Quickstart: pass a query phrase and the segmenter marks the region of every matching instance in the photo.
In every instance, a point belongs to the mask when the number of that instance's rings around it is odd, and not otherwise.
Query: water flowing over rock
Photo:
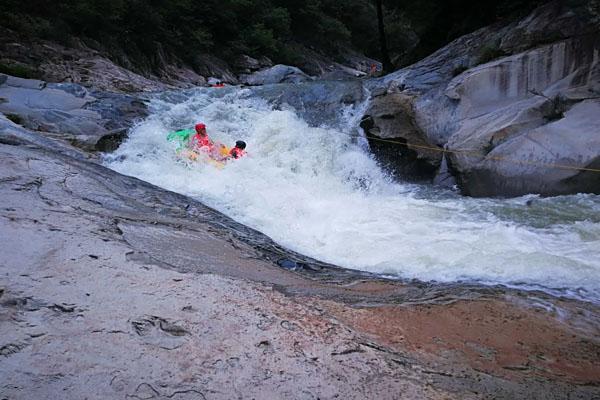
[[[77,397],[84,398],[94,391],[95,398],[174,398],[189,399],[242,397],[294,399],[298,398],[391,399],[488,399],[594,399],[600,392],[597,367],[599,314],[597,305],[534,293],[461,284],[447,285],[390,281],[320,263],[284,249],[269,238],[192,199],[115,172],[87,159],[85,152],[18,126],[0,115],[0,237],[4,246],[0,259],[4,272],[0,280],[0,373],[3,395],[13,399]]]
[[[600,193],[600,174],[592,171],[600,166],[600,138],[597,128],[600,124],[600,18],[592,0],[573,8],[556,1],[540,8],[524,19],[506,26],[491,26],[460,38],[420,62],[368,84],[374,98],[366,116],[373,121],[368,133],[383,138],[395,138],[409,143],[399,158],[399,166],[414,160],[425,160],[427,168],[438,168],[445,147],[450,171],[456,175],[459,186],[463,193],[474,196],[514,196],[530,193],[553,195],[582,192]],[[380,104],[389,104],[393,111],[379,112]],[[440,155],[435,157],[424,147],[438,149]],[[398,95],[403,97],[405,104],[398,106]],[[424,168],[412,162],[415,169]]]
[[[317,126],[323,125],[332,126],[342,123],[344,107],[355,106],[366,100],[367,94],[364,89],[361,81],[355,80],[351,81],[309,81],[291,85],[287,84],[276,84],[253,87],[249,88],[250,95],[259,97],[268,101],[278,108],[290,106],[304,119],[312,125]]]

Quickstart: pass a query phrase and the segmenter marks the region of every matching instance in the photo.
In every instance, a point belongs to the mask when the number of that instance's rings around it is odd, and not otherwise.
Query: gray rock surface
[[[0,260],[0,394],[9,399],[153,398],[158,399],[304,398],[385,399],[531,399],[596,398],[600,379],[590,371],[590,355],[597,352],[598,311],[594,305],[535,297],[531,304],[543,302],[551,308],[528,309],[528,296],[520,295],[514,304],[504,292],[470,287],[449,288],[384,282],[321,264],[291,253],[254,231],[189,198],[122,175],[89,161],[84,152],[22,128],[0,116]],[[519,321],[515,328],[521,333],[541,326],[570,342],[554,350],[568,367],[539,376],[559,362],[537,367],[549,357],[539,353],[560,344],[544,339],[515,348],[536,348],[523,356],[535,369],[520,365],[487,369],[478,359],[471,365],[462,349],[450,348],[428,353],[429,345],[463,341],[459,333],[436,328],[437,315],[421,324],[397,325],[372,321],[389,321],[391,312],[407,310],[425,319],[432,309],[457,319],[461,330],[500,314],[489,331],[499,334],[509,321]],[[498,351],[473,342],[469,345],[487,358],[507,351],[503,338]],[[277,267],[276,260],[307,267],[291,272]],[[403,344],[407,340],[432,340],[417,349]],[[456,314],[447,305],[466,303],[466,314]],[[485,314],[471,315],[471,305],[484,307]],[[435,333],[421,334],[421,325]]]
[[[268,68],[273,66],[273,62],[269,58],[264,56],[256,59],[247,55],[241,55],[234,61],[233,66],[238,73],[245,74],[250,74],[257,71],[261,69]]]
[[[552,195],[582,192],[600,193],[600,181],[597,173],[572,168],[596,169],[600,158],[596,128],[600,123],[595,104],[600,96],[600,66],[598,58],[600,38],[600,15],[597,1],[589,0],[575,6],[556,1],[543,6],[524,19],[505,26],[490,26],[458,39],[418,63],[366,84],[375,99],[367,114],[374,122],[371,130],[388,138],[395,138],[442,151],[445,146],[450,171],[456,175],[459,186],[464,193],[475,196],[511,196],[533,193]],[[396,104],[398,93],[411,101],[407,104],[383,119],[375,117],[382,103]],[[426,161],[425,169],[439,166],[440,156],[431,158],[431,151],[422,147],[413,149],[417,154],[417,159]],[[400,164],[411,161],[400,157]]]
[[[38,41],[30,42],[25,40],[14,32],[0,27],[0,62],[9,65],[16,65],[21,66],[35,76],[49,82],[74,83],[99,90],[128,93],[137,92],[154,92],[177,88],[188,88],[205,84],[205,78],[184,64],[166,61],[164,55],[160,55],[162,66],[158,75],[149,72],[139,73],[133,72],[131,63],[124,54],[120,59],[121,67],[107,57],[104,53],[90,48],[80,41],[72,39],[72,48],[48,41]],[[219,61],[200,57],[197,65],[205,70],[215,66]]]
[[[160,81],[172,86],[180,88],[190,88],[198,86],[206,86],[207,82],[206,78],[197,73],[189,67],[180,65],[167,64],[164,68],[163,72],[160,78]]]
[[[295,109],[300,116],[313,126],[325,125],[330,126],[336,126],[347,123],[343,110],[348,107],[353,108],[367,99],[367,94],[364,89],[361,81],[354,80],[352,81],[312,81],[295,84],[279,84],[251,87],[246,89],[249,96],[257,96],[267,100],[276,107],[285,107],[290,106]]]
[[[231,85],[239,84],[238,74],[250,74],[273,67],[273,63],[268,57],[262,56],[256,59],[242,54],[230,65],[222,59],[210,54],[196,54],[190,63],[168,57],[160,48],[156,55],[158,65],[136,69],[125,53],[119,54],[116,60],[110,59],[105,52],[93,49],[77,38],[72,38],[72,47],[67,47],[47,40],[28,41],[11,30],[0,27],[0,62],[7,65],[22,67],[30,76],[50,82],[75,83],[105,91],[130,93],[143,92],[155,92],[179,88],[184,89],[206,85],[209,76]],[[350,49],[344,51],[339,62],[298,44],[296,51],[299,59],[298,66],[309,74],[327,79],[344,80],[366,76],[374,63],[381,71],[381,64]],[[298,81],[307,79],[295,70],[285,81]],[[282,80],[275,79],[266,83],[275,83]],[[100,44],[96,43],[95,48],[101,48]]]
[[[149,257],[128,243],[153,224],[135,222],[144,212],[158,217],[164,211],[117,200],[126,193],[116,194],[95,179],[101,176],[33,149],[0,145],[2,211],[0,211],[0,239],[5,247],[0,256],[2,266],[0,308],[0,394],[11,399],[113,399],[118,398],[193,399],[272,398],[361,397],[395,398],[400,391],[405,398],[436,398],[446,391],[422,386],[410,368],[396,368],[383,352],[358,344],[365,339],[309,306],[304,306],[267,286],[210,274],[183,273]],[[181,218],[180,223],[195,225],[200,234],[192,244],[213,255],[194,259],[188,267],[219,266],[211,262],[220,258],[229,268],[276,269],[267,263],[249,260],[227,238],[209,234],[197,223]],[[173,243],[193,232],[171,228],[172,218],[156,224],[151,234]],[[167,203],[170,212],[179,212]],[[360,351],[347,350],[360,346]]]
[[[236,76],[230,69],[229,65],[224,61],[214,56],[207,54],[201,54],[196,56],[195,56],[193,64],[194,70],[204,77],[214,77],[229,84],[238,84],[239,82]]]
[[[242,74],[239,81],[243,84],[252,86],[269,84],[288,83],[297,83],[309,81],[311,78],[299,69],[300,68],[279,64],[272,67],[249,74]]]
[[[323,79],[338,79],[342,77],[346,79],[349,77],[363,77],[371,73],[371,68],[374,64],[379,72],[383,69],[380,62],[356,52],[351,49],[344,49],[337,55],[335,60],[328,56],[306,47],[302,46],[296,46],[294,52],[298,60],[296,65],[308,74],[312,76],[320,77]]]
[[[105,92],[98,90],[89,90],[82,86],[71,83],[48,83],[37,80],[30,80],[1,75],[5,77],[0,85],[0,112],[10,116],[14,121],[30,129],[43,132],[50,136],[68,141],[87,150],[99,150],[104,151],[113,150],[136,120],[147,116],[146,104],[135,96]]]
[[[366,116],[361,122],[361,126],[370,140],[370,146],[381,165],[400,179],[411,180],[431,179],[442,162],[442,153],[435,151],[428,151],[426,148],[432,145],[425,139],[414,118],[413,102],[415,97],[405,92],[403,93],[392,93],[388,95],[376,97],[370,101],[369,106],[365,112]],[[391,142],[378,140],[379,139],[393,140]]]
[[[600,166],[600,63],[596,56],[600,50],[600,34],[558,42],[473,68],[451,81],[446,90],[446,96],[458,102],[456,109],[457,129],[448,141],[449,159],[466,193],[477,196],[498,195],[519,195],[532,192],[550,195],[584,192],[600,193],[600,173],[574,169],[578,167],[596,169]]]

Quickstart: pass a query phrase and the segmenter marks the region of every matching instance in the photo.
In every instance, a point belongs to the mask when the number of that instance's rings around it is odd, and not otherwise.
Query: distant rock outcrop
[[[273,66],[273,62],[269,58],[264,56],[256,59],[247,55],[241,55],[234,61],[233,65],[237,72],[244,74],[250,74],[264,68],[268,68]]]
[[[252,86],[259,85],[283,83],[298,83],[310,80],[311,78],[299,69],[300,68],[279,64],[272,67],[249,74],[244,74],[240,76],[241,83]]]
[[[109,55],[98,42],[91,48],[81,40],[73,37],[70,47],[46,40],[26,40],[16,32],[0,27],[0,67],[4,67],[3,72],[22,77],[40,79],[48,82],[75,83],[99,90],[124,93],[157,92],[180,88],[190,88],[210,85],[209,78],[231,85],[243,84],[252,86],[276,83],[296,83],[310,80],[309,75],[328,80],[346,80],[366,76],[369,71],[381,69],[378,62],[349,49],[345,50],[338,63],[329,57],[300,45],[296,45],[297,66],[273,65],[273,61],[264,55],[255,58],[245,54],[240,54],[232,60],[226,61],[212,54],[195,54],[185,62],[167,55],[161,50],[156,53],[156,65],[138,65],[131,61],[125,48],[116,55]],[[10,73],[10,69],[21,73]]]
[[[148,115],[146,105],[140,98],[127,95],[87,89],[81,85],[70,83],[47,83],[43,81],[23,79],[0,74],[0,112],[8,116],[12,121],[29,129],[42,132],[48,136],[66,141],[89,151],[103,151],[112,150],[117,147],[135,121]]]
[[[553,2],[538,9],[521,21],[505,26],[488,27],[460,38],[418,63],[389,75],[369,85],[373,98],[365,119],[372,122],[367,132],[377,137],[403,140],[409,145],[401,146],[398,164],[402,165],[415,160],[426,164],[425,168],[413,163],[413,167],[426,172],[440,167],[443,153],[447,156],[450,171],[456,176],[460,189],[466,194],[476,196],[513,196],[531,193],[554,195],[581,192],[600,193],[600,173],[589,171],[600,168],[600,44],[600,16],[595,8],[590,6],[594,0],[578,7],[568,7],[560,2]]]

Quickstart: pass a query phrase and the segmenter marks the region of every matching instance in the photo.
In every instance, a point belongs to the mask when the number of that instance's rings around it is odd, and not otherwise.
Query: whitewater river
[[[530,196],[511,199],[471,199],[453,192],[425,185],[403,184],[392,181],[373,159],[364,140],[352,134],[361,110],[345,109],[337,128],[313,128],[291,110],[275,110],[265,102],[252,97],[247,90],[224,91],[215,96],[215,88],[194,91],[184,102],[168,101],[166,96],[151,103],[152,115],[132,130],[129,139],[115,152],[106,157],[105,163],[114,170],[193,197],[235,219],[270,236],[275,241],[295,251],[336,265],[403,278],[443,282],[475,282],[544,290],[551,293],[600,302],[600,196],[580,195],[545,198]],[[222,169],[203,163],[187,164],[177,159],[176,145],[165,140],[168,131],[190,127],[201,121],[205,123],[212,139],[230,145],[240,139],[247,142],[248,157],[229,163]]]

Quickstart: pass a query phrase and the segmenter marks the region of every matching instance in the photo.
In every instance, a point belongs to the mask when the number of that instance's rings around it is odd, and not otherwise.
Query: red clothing
[[[190,142],[190,146],[192,149],[197,148],[208,147],[209,151],[212,148],[213,144],[212,142],[207,135],[205,135],[195,134],[192,138]]]
[[[244,150],[236,147],[235,147],[230,150],[229,155],[235,159],[237,159],[243,157],[246,153]]]

